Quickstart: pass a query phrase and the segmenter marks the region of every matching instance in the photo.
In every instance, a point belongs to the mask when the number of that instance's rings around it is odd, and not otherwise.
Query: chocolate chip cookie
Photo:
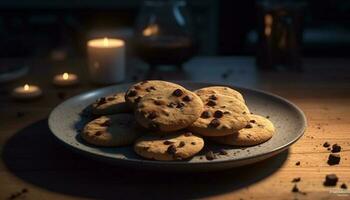
[[[245,127],[249,122],[249,111],[246,105],[240,100],[236,98],[225,95],[213,94],[210,95],[206,93],[199,93],[199,96],[202,100],[204,104],[204,108],[200,117],[188,128],[193,132],[205,136],[220,136],[229,135]]]
[[[214,95],[216,94],[229,96],[237,99],[243,102],[245,102],[245,101],[241,93],[231,88],[223,86],[209,86],[211,87],[207,87],[199,89],[194,91],[197,95],[201,96],[206,95]]]
[[[182,133],[176,133],[164,136],[156,135],[157,136],[151,135],[144,136],[138,139],[137,140],[134,145],[134,151],[139,155],[145,158],[150,159],[165,161],[176,160],[181,160],[186,159],[192,157],[200,151],[204,147],[204,142],[202,138],[198,136],[196,136],[189,132],[184,132]]]
[[[194,93],[181,87],[175,88],[169,87],[171,88],[161,88],[157,91],[151,93],[144,96],[137,105],[137,107],[135,110],[135,117],[141,126],[157,131],[169,132],[179,130],[187,127],[191,124],[198,119],[203,110],[203,103],[201,99]]]
[[[264,142],[270,139],[273,135],[275,131],[275,129],[271,121],[264,117],[257,115],[250,115],[250,121],[248,125],[244,128],[230,135],[219,137],[215,137],[209,138],[216,142],[222,144],[234,145],[241,146],[250,146],[259,144]]]
[[[112,147],[128,145],[132,144],[136,140],[139,135],[140,130],[139,129],[132,114],[115,114],[117,115],[102,116],[86,124],[81,134],[82,138],[87,142],[94,145],[99,146],[103,146]]]
[[[172,89],[177,89],[175,88],[182,89],[186,89],[181,86],[177,84],[169,82],[157,80],[149,80],[147,81],[143,81],[135,84],[130,87],[126,92],[125,96],[125,100],[130,107],[132,108],[136,108],[137,104],[142,98],[144,96],[150,93],[155,92],[159,92],[159,90],[161,90],[165,88]]]
[[[93,103],[91,107],[92,109],[92,113],[96,115],[108,115],[120,113],[131,112],[131,111],[130,107],[126,104],[124,96],[125,96],[125,93],[116,93],[118,94],[111,95],[97,99],[95,103]]]

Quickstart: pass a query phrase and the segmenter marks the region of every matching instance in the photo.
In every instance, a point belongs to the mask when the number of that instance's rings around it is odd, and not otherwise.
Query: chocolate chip
[[[244,127],[247,128],[251,128],[254,127],[250,124],[248,124]]]
[[[299,192],[299,190],[296,184],[295,183],[292,189],[292,192],[296,192],[295,193]]]
[[[297,166],[301,165],[300,164],[300,161],[298,161],[294,164]]]
[[[330,151],[331,151],[331,147],[328,147],[327,150]]]
[[[338,181],[338,176],[337,178],[336,174],[328,174],[327,176],[326,174],[325,180],[323,184],[325,185],[323,186],[334,186],[336,185]]]
[[[341,151],[341,146],[337,144],[333,144],[332,147],[332,153],[336,153]]]
[[[134,101],[136,103],[140,102],[140,101],[142,97],[138,96],[140,97],[135,98]]]
[[[191,98],[187,95],[181,99],[186,102],[192,101],[191,100]]]
[[[300,182],[301,178],[299,177],[295,178],[292,180],[293,183]]]
[[[185,146],[185,142],[183,141],[181,141],[178,146],[180,148],[184,146]]]
[[[183,108],[181,107],[185,106],[185,104],[181,102],[179,102],[178,104],[177,102],[176,108]]]
[[[117,99],[114,97],[108,97],[107,100],[110,101]]]
[[[230,114],[230,112],[229,111],[225,111],[224,114]]]
[[[165,145],[169,145],[174,143],[174,142],[167,140],[162,143]]]
[[[326,141],[323,145],[323,147],[328,148],[326,147],[330,147],[330,144],[327,142]]]
[[[220,125],[220,121],[219,120],[215,118],[215,119],[212,120],[209,125],[210,127],[214,127],[215,128],[219,126]]]
[[[213,100],[217,100],[217,97],[215,95],[211,95],[210,97],[209,95],[209,99]]]
[[[201,115],[201,118],[209,118],[211,115],[209,111],[203,111]]]
[[[216,118],[220,118],[223,117],[223,112],[219,110],[215,111],[213,116]]]
[[[211,160],[215,159],[215,156],[213,152],[214,151],[210,151],[205,154],[207,155],[205,155],[207,160]]]
[[[269,117],[271,116],[266,116],[267,119],[271,118]]]
[[[245,112],[245,111],[241,113],[243,114],[248,114]]]
[[[97,131],[95,134],[95,136],[99,136],[103,134],[103,132],[101,131]]]
[[[141,88],[141,87],[137,85],[134,87],[136,90],[140,90]]]
[[[157,105],[164,105],[166,103],[164,101],[158,100],[154,100],[154,104]]]
[[[175,96],[179,97],[183,95],[183,91],[181,89],[178,89],[174,90],[172,94]]]
[[[170,102],[167,106],[171,108],[177,107],[176,106],[177,104],[173,102]]]
[[[219,152],[220,155],[227,155],[228,153],[226,150],[222,149],[220,149]]]
[[[153,119],[154,119],[158,116],[156,112],[153,111],[149,113],[147,117],[147,118],[152,120]]]
[[[194,135],[190,132],[187,132],[183,135],[187,137]]]
[[[157,90],[152,86],[150,87],[149,87],[145,89],[147,92],[151,92],[153,90]]]
[[[111,121],[109,120],[107,120],[105,121],[99,125],[103,126],[110,126],[111,125]]]
[[[192,145],[196,145],[196,142],[191,142]]]
[[[331,153],[328,158],[327,164],[328,163],[330,165],[334,165],[339,164],[340,160],[341,159],[339,154],[335,153]]]
[[[176,145],[171,144],[173,145],[170,145],[167,149],[167,153],[173,155],[175,154],[177,150],[175,146]]]
[[[216,102],[212,100],[209,100],[206,105],[211,106],[215,106],[216,104]]]
[[[133,97],[137,95],[137,91],[135,90],[130,90],[127,95],[129,97]]]
[[[251,123],[256,123],[256,121],[254,120],[250,120]]]
[[[341,187],[343,189],[347,189],[347,186],[345,183],[341,184],[340,188]]]

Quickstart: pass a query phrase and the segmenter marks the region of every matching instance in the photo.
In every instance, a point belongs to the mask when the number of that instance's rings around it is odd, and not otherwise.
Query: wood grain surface
[[[254,59],[250,57],[197,57],[185,65],[183,71],[173,72],[168,70],[148,72],[146,67],[137,61],[129,62],[127,82],[143,79],[158,78],[169,80],[187,80],[223,83],[262,89],[275,93],[292,101],[306,113],[309,127],[303,137],[288,150],[270,159],[251,165],[224,171],[205,173],[178,173],[134,170],[112,166],[85,158],[68,150],[56,141],[48,129],[47,117],[51,110],[66,98],[99,87],[90,83],[86,71],[85,63],[79,59],[58,63],[43,60],[31,61],[31,71],[27,76],[17,81],[0,85],[0,148],[1,153],[0,168],[0,199],[33,199],[37,200],[56,199],[195,199],[199,198],[214,199],[350,199],[350,190],[341,189],[340,184],[345,183],[350,187],[350,59],[304,59],[304,66],[302,72],[261,72],[254,67]],[[44,97],[31,102],[15,102],[9,95],[12,88],[27,82],[39,85],[44,89]],[[51,83],[52,75],[66,71],[74,72],[80,75],[81,85],[71,88],[56,88]],[[327,158],[331,152],[322,146],[326,141],[332,144],[338,143],[342,147],[340,164],[331,166],[327,164]],[[336,187],[325,187],[323,184],[326,174],[334,173],[340,178]],[[301,181],[296,184],[301,192],[292,192],[293,185],[292,180],[300,176]]]

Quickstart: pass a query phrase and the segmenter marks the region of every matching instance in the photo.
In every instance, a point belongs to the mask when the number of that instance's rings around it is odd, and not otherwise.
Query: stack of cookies
[[[178,84],[155,80],[141,82],[133,85],[124,93],[119,93],[101,98],[92,104],[92,114],[100,116],[87,124],[81,134],[83,139],[87,142],[94,145],[112,147],[133,145],[135,152],[143,158],[157,160],[184,160],[192,157],[202,150],[207,140],[211,140],[219,144],[243,146],[257,145],[270,139],[275,131],[273,124],[265,117],[251,114],[242,95],[237,91],[228,87],[217,86],[202,88],[195,91],[191,91]]]

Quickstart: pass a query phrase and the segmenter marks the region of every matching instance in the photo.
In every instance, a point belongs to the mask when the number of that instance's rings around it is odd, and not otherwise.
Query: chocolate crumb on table
[[[333,144],[332,147],[332,153],[336,153],[341,151],[341,146],[337,144]]]
[[[335,153],[331,153],[328,158],[327,164],[328,163],[330,165],[334,165],[339,164],[340,160],[341,160],[340,155],[341,154]]]
[[[331,146],[330,145],[328,142],[325,142],[323,145],[323,147],[327,148]]]
[[[298,161],[294,164],[297,166],[301,165],[300,164],[300,161]]]
[[[292,180],[293,183],[300,182],[301,180],[301,178],[299,177],[297,177]]]
[[[296,192],[294,193],[299,192],[299,190],[296,184],[295,183],[292,189],[292,192]]]
[[[337,178],[336,174],[330,174],[326,175],[324,183],[324,186],[334,186],[336,185],[338,181],[338,176]]]
[[[342,183],[340,187],[340,188],[344,189],[347,189],[347,185],[344,183]]]

